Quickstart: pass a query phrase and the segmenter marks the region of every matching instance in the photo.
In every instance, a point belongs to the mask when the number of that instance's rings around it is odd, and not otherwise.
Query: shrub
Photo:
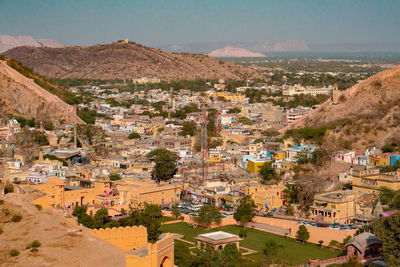
[[[9,216],[11,214],[10,210],[6,209],[3,208],[2,211],[3,212],[5,216]]]
[[[4,204],[4,200],[0,200],[0,205]]]
[[[3,230],[1,226],[0,228],[0,234],[4,233],[3,232]]]
[[[22,216],[18,215],[13,215],[12,219],[10,220],[15,223],[16,223],[22,220]]]
[[[30,245],[31,248],[36,248],[41,246],[41,242],[37,241],[39,240],[34,240]]]
[[[37,248],[33,248],[29,251],[33,253],[38,252],[38,249]]]
[[[40,211],[42,208],[42,206],[38,204],[35,205],[36,208],[38,208],[36,209]]]
[[[387,153],[393,152],[395,149],[395,147],[390,145],[386,145],[381,148],[382,152]]]
[[[109,178],[111,181],[121,180],[121,176],[118,174],[111,174],[110,173]]]
[[[9,255],[13,257],[15,257],[19,255],[21,253],[19,251],[15,249],[11,249],[9,252]]]
[[[7,183],[5,186],[4,190],[5,194],[9,193],[13,193],[14,191],[14,185],[11,183]]]
[[[239,232],[239,236],[243,238],[246,237],[247,237],[247,229],[241,229]]]

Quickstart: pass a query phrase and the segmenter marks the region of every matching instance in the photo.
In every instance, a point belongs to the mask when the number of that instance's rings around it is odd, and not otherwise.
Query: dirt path
[[[4,198],[4,204],[0,205],[0,224],[4,232],[0,236],[0,266],[30,266],[34,267],[39,266],[69,266],[85,267],[115,266],[120,267],[125,266],[125,253],[111,245],[95,238],[89,234],[82,232],[76,227],[67,222],[59,215],[50,210],[44,210],[38,211],[30,202],[35,198],[33,193],[19,194],[13,193],[7,194]],[[6,216],[2,209],[7,209],[13,214],[17,214],[22,216],[22,220],[16,223],[8,222],[12,215]],[[32,253],[25,247],[35,240],[39,240],[41,243],[38,252]],[[16,257],[10,257],[9,254],[10,249],[17,249],[21,254]]]

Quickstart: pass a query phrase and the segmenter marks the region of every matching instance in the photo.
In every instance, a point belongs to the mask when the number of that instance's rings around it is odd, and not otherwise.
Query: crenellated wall
[[[129,227],[120,227],[100,229],[90,229],[89,232],[90,233],[98,238],[108,242],[115,246],[116,246],[126,251],[137,248],[146,244],[147,242],[147,229],[143,226],[135,226]]]
[[[145,246],[142,247],[131,253],[126,256],[126,267],[132,267],[143,266],[156,267],[160,266],[165,267],[174,267],[174,238],[173,234],[165,234],[161,239],[154,244],[149,243]]]

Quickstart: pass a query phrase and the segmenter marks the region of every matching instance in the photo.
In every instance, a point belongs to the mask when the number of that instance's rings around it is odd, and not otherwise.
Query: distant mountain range
[[[247,58],[254,58],[267,57],[263,54],[258,52],[252,52],[248,50],[243,48],[231,47],[223,47],[225,48],[218,49],[213,51],[208,54],[210,57],[219,58],[228,57]]]
[[[181,44],[161,45],[156,47],[167,51],[174,52],[181,52],[192,53],[207,54],[212,51],[226,47],[233,47],[246,49],[250,51],[262,53],[273,52],[288,52],[307,51],[311,51],[307,44],[303,41],[291,40],[292,41],[272,42],[217,42],[203,43]]]
[[[21,46],[43,47],[50,47],[57,48],[64,47],[64,45],[54,40],[48,39],[34,39],[33,37],[29,36],[18,36],[0,35],[0,53],[2,53],[10,49]]]

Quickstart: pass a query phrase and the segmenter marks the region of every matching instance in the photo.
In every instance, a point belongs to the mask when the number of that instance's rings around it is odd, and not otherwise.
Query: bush
[[[243,238],[246,237],[247,237],[247,229],[241,229],[239,232],[239,237]]]
[[[141,138],[140,134],[136,133],[137,132],[133,132],[129,134],[128,138],[131,139],[140,139]]]
[[[36,209],[40,211],[42,208],[42,206],[38,204],[35,205],[36,208],[38,208]]]
[[[13,193],[14,191],[14,185],[11,183],[7,183],[5,186],[4,190],[5,194],[9,193]]]
[[[111,181],[121,180],[121,178],[119,174],[111,174],[110,173],[109,178]]]
[[[9,216],[11,214],[10,210],[6,209],[3,208],[2,211],[3,212],[5,216]]]
[[[15,249],[11,249],[9,252],[9,255],[13,257],[15,257],[19,255],[21,253],[19,251]]]
[[[381,149],[383,153],[390,153],[394,151],[395,149],[395,147],[390,145],[386,145],[381,148]]]
[[[34,240],[30,245],[31,248],[36,248],[41,246],[41,242],[37,241],[39,240]]]
[[[3,230],[1,226],[0,228],[0,234],[4,233],[3,232]]]
[[[12,219],[10,220],[15,223],[22,221],[20,220],[22,220],[22,216],[18,215],[13,215]]]
[[[0,205],[4,204],[4,200],[0,200]]]

